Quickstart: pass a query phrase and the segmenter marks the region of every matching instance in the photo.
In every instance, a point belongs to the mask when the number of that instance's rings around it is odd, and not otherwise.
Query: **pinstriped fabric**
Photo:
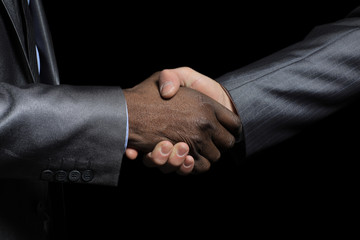
[[[248,66],[225,75],[217,80],[228,89],[236,105],[243,124],[247,156],[290,138],[307,126],[332,114],[360,95],[360,19],[353,14],[352,17],[338,22],[317,27],[308,36],[305,40]]]

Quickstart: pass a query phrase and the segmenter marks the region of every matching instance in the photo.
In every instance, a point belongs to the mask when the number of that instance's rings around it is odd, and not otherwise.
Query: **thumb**
[[[164,98],[170,98],[174,96],[179,89],[180,86],[191,88],[200,92],[208,96],[221,103],[222,103],[222,100],[224,92],[220,84],[214,80],[188,67],[179,67],[179,68],[164,70],[160,73],[160,92]]]
[[[177,74],[171,70],[166,70],[168,69],[161,71],[159,78],[159,82],[160,92],[161,96],[166,99],[172,98],[177,92],[179,90],[180,84],[180,80]]]
[[[166,69],[160,72],[159,80],[159,84],[161,96],[168,99],[173,97],[178,91],[180,86],[185,87],[191,88],[198,91],[202,92],[207,95],[206,85],[212,80],[211,84],[217,83],[215,81],[203,75],[188,67],[180,67],[178,68],[170,69]]]
[[[212,92],[214,88],[207,89],[207,86],[212,85],[219,85],[215,81],[200,73],[188,67],[181,67],[177,68],[171,69],[166,69],[160,72],[159,81],[160,93],[162,97],[167,99],[173,97],[177,92],[181,86],[188,87],[201,92],[211,97],[214,97]]]
[[[163,98],[170,98],[174,96],[179,89],[180,86],[185,87],[191,88],[200,92],[210,97],[223,105],[233,112],[236,112],[235,108],[229,96],[228,95],[219,83],[205,75],[202,74],[188,67],[179,67],[179,68],[163,70],[160,74],[159,80],[160,92]]]

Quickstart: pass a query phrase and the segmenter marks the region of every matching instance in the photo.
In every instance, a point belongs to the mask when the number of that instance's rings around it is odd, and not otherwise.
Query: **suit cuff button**
[[[81,173],[77,170],[74,170],[70,171],[70,172],[68,177],[71,182],[75,182],[79,181],[79,180],[81,177]]]
[[[84,182],[88,182],[92,180],[94,176],[94,174],[92,170],[87,170],[83,171],[82,175],[82,179]]]
[[[41,175],[41,179],[47,181],[53,181],[54,179],[54,172],[48,169],[43,171],[42,171]]]
[[[60,170],[56,172],[55,175],[55,180],[59,182],[64,182],[66,180],[67,176],[67,172],[63,170]]]

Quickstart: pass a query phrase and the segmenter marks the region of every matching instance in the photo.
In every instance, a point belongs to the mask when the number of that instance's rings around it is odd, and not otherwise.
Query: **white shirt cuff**
[[[126,129],[125,144],[125,151],[127,148],[128,142],[129,128],[129,124],[128,111],[127,104],[125,104],[126,110],[126,120],[127,118],[126,123]]]

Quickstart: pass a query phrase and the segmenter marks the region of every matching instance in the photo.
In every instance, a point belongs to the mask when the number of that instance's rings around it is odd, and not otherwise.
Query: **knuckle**
[[[199,116],[201,117],[198,117],[196,121],[196,125],[201,132],[208,131],[210,131],[214,129],[215,128],[213,122],[210,121],[208,117],[204,116]]]

